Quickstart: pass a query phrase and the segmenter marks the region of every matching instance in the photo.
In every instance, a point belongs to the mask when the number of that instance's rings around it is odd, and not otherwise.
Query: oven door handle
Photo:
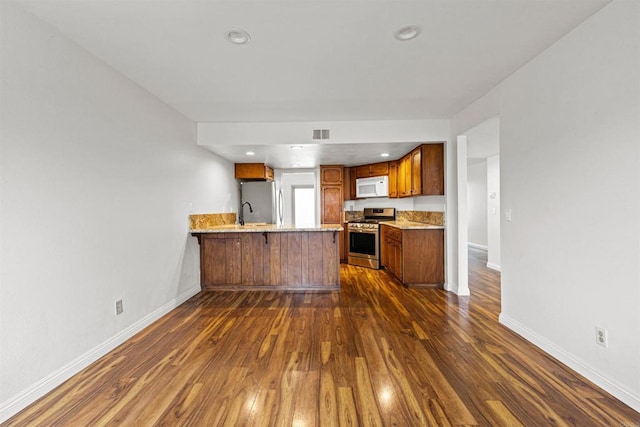
[[[370,234],[377,234],[377,229],[348,229],[348,232],[367,233]]]

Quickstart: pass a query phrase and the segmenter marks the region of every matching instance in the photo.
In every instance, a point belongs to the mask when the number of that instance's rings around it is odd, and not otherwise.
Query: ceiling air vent
[[[328,129],[314,129],[313,132],[313,139],[316,140],[325,140],[330,138],[330,130]]]

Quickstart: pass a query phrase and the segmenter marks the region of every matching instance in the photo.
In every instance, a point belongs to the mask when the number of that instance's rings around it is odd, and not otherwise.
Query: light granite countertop
[[[388,225],[392,227],[405,230],[418,229],[427,229],[442,230],[446,228],[441,225],[435,225],[417,222],[411,221],[406,221],[402,220],[400,221],[384,221],[379,223],[381,224]]]
[[[292,225],[282,225],[258,223],[248,223],[243,226],[236,224],[217,225],[204,229],[191,229],[190,233],[194,234],[205,233],[231,233],[243,232],[247,233],[264,232],[320,232],[343,231],[343,227],[338,224],[320,224],[313,226],[306,225],[302,226]]]

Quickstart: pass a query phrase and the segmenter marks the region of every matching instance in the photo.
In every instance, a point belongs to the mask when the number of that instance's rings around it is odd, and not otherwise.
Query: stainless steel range
[[[380,266],[379,221],[386,221],[395,220],[395,208],[364,208],[364,219],[353,221],[348,223],[347,228],[349,246],[348,251],[348,263],[354,265],[377,269],[381,268]]]

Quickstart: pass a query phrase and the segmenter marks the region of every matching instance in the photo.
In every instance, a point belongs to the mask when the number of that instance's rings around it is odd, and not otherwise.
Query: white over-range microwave
[[[388,176],[377,176],[379,177],[362,178],[356,179],[356,197],[359,198],[382,197],[388,197]]]

